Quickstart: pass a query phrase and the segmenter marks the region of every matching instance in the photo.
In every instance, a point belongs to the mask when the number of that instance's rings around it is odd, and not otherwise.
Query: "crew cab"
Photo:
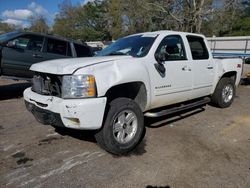
[[[31,70],[35,72],[32,87],[24,90],[24,97],[27,109],[32,112],[38,121],[44,124],[82,130],[96,130],[96,140],[102,148],[114,154],[126,154],[135,148],[143,137],[144,125],[144,116],[151,117],[157,117],[166,115],[186,109],[205,105],[210,102],[222,108],[229,107],[234,99],[236,87],[240,81],[242,69],[242,60],[238,58],[214,58],[208,47],[206,39],[203,35],[182,32],[168,31],[158,31],[131,35],[120,39],[103,50],[95,57],[90,58],[64,59],[48,61],[32,65]]]
[[[0,76],[3,76],[17,80],[22,79],[28,80],[33,77],[33,72],[29,70],[29,69],[32,64],[47,60],[74,57],[89,57],[93,56],[92,48],[85,44],[74,41],[68,40],[64,38],[58,36],[54,36],[45,34],[30,32],[20,32],[16,31],[14,32],[7,33],[0,35]]]

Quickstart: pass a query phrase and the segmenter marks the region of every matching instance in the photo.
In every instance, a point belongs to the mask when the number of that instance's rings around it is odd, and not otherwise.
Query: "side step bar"
[[[204,105],[210,102],[212,100],[208,97],[205,98],[201,100],[197,101],[184,105],[177,107],[175,107],[164,110],[157,112],[146,112],[144,115],[144,116],[149,117],[156,118],[154,117],[159,117],[171,114],[182,111],[192,108]]]

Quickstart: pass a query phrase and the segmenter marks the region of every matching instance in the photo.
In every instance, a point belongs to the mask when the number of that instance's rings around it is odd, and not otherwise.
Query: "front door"
[[[31,34],[27,35],[23,35],[16,38],[11,41],[8,42],[14,44],[16,44],[9,47],[7,46],[3,47],[2,52],[2,62],[1,66],[3,75],[28,78],[26,77],[32,77],[32,72],[28,70],[32,64],[38,62],[43,61],[42,47],[43,45],[44,37],[35,35],[29,35]]]
[[[165,54],[164,62],[160,62],[164,65],[165,73],[162,69],[163,67],[159,67],[159,63],[155,58],[154,67],[150,67],[155,71],[151,71],[151,81],[154,92],[153,99],[154,102],[151,104],[152,108],[160,107],[161,106],[173,104],[184,101],[189,99],[192,91],[192,66],[191,62],[187,58],[186,52],[182,38],[180,35],[171,35],[165,37],[161,42],[156,51],[155,54]]]

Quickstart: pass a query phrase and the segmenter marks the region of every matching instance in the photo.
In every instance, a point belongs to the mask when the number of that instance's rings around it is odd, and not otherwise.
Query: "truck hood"
[[[61,59],[51,60],[38,63],[32,65],[30,69],[31,70],[33,71],[47,73],[61,75],[68,74],[72,74],[78,69],[90,66],[97,64],[111,62],[111,61],[115,61],[134,58],[130,56],[101,56],[99,57],[77,58]]]

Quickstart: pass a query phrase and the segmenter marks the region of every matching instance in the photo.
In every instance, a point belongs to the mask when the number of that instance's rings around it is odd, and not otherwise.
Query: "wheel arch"
[[[225,73],[221,76],[220,80],[223,78],[227,77],[232,79],[234,82],[235,84],[237,76],[237,72],[235,71],[230,71]]]
[[[233,80],[235,85],[237,84],[237,71],[230,71],[226,72],[219,77],[217,83],[214,84],[213,89],[211,93],[212,96],[215,91],[218,85],[222,78],[231,78]]]
[[[132,82],[124,83],[113,86],[106,91],[105,96],[107,97],[108,103],[117,98],[118,98],[122,97],[131,99],[135,101],[140,107],[142,111],[145,111],[147,104],[147,91],[146,87],[144,83],[140,81],[135,81],[137,82]]]

